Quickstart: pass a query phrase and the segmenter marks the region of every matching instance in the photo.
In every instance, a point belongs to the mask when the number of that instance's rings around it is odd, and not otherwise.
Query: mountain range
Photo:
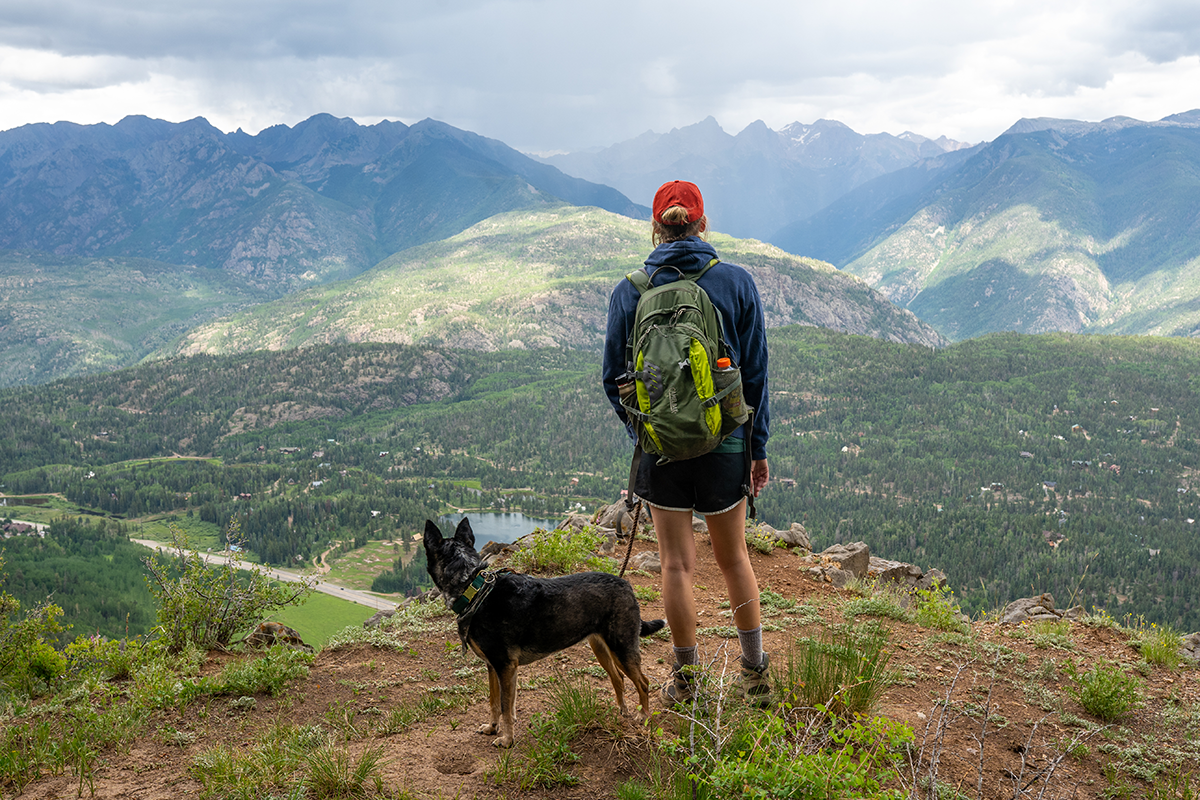
[[[257,133],[222,133],[200,118],[179,124],[131,116],[114,125],[38,124],[0,132],[0,344],[0,384],[12,385],[119,367],[156,354],[287,346],[333,340],[425,340],[485,347],[595,346],[603,294],[649,250],[644,202],[661,180],[683,176],[701,183],[715,229],[739,238],[720,240],[732,260],[770,253],[761,276],[778,302],[777,323],[799,322],[926,343],[959,340],[1001,330],[1195,335],[1200,324],[1200,110],[1149,123],[1121,117],[1098,123],[1051,119],[1021,120],[995,141],[974,145],[909,133],[861,135],[832,120],[793,124],[776,133],[758,122],[731,137],[712,119],[662,135],[650,133],[599,151],[534,159],[497,142],[435,121],[365,125],[324,115]],[[379,292],[388,281],[398,301],[392,309],[350,302],[356,292]],[[884,308],[870,287],[927,323],[931,330]],[[437,273],[449,281],[437,298],[421,283]],[[486,253],[494,245],[509,259],[500,270]],[[604,217],[565,211],[568,207],[602,209]],[[589,224],[613,233],[613,242],[586,231]],[[853,281],[816,262],[827,262],[866,282]],[[281,303],[256,312],[248,307],[278,298]],[[460,246],[471,256],[452,269]],[[277,316],[285,308],[303,327]],[[792,284],[771,283],[786,272]],[[785,295],[812,286],[807,296]]]
[[[973,146],[911,134],[862,136],[838,122],[795,123],[775,132],[757,122],[735,136],[726,135],[713,118],[663,135],[649,133],[595,152],[556,156],[545,159],[570,173],[617,187],[634,198],[648,196],[660,181],[680,176],[697,181],[705,190],[706,206],[718,229],[765,240],[787,251],[823,260],[856,274],[954,341],[996,331],[1196,335],[1200,323],[1200,109],[1148,122],[1121,116],[1095,123],[1056,119],[1022,119],[994,141]]]
[[[37,124],[0,132],[0,247],[75,256],[137,257],[175,264],[221,269],[244,277],[251,285],[279,294],[318,282],[355,275],[397,250],[450,236],[498,212],[563,201],[645,218],[649,214],[613,189],[570,177],[497,142],[429,119],[411,126],[389,121],[370,126],[319,114],[293,127],[274,126],[252,136],[240,131],[225,135],[202,118],[176,123],[130,116],[115,125]]]
[[[785,226],[812,215],[863,183],[939,156],[971,150],[969,145],[942,137],[935,139],[909,132],[896,136],[885,133],[862,135],[840,122],[822,119],[810,124],[795,122],[776,132],[759,120],[735,135],[727,134],[712,116],[700,122],[662,134],[651,132],[601,150],[549,156],[543,160],[572,175],[612,186],[630,197],[647,202],[662,183],[681,178],[698,183],[704,193],[707,213],[714,228],[733,235],[776,242],[775,233]]]
[[[815,215],[783,231],[774,240],[780,247],[825,259],[861,277],[956,341],[999,329],[1031,333],[1054,331],[1192,336],[1200,332],[1200,110],[1148,123],[1121,117],[1098,123],[1043,119],[1020,121],[997,139],[974,150],[963,163],[948,166],[944,158],[910,167],[858,187]]]

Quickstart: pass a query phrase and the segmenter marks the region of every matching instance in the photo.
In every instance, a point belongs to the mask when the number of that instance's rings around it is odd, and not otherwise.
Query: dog
[[[461,520],[452,538],[444,538],[436,524],[427,520],[423,537],[429,574],[450,608],[458,615],[459,634],[464,645],[485,661],[488,670],[491,722],[478,728],[480,735],[498,735],[492,744],[506,748],[512,746],[517,668],[553,654],[586,639],[611,680],[621,714],[627,714],[622,673],[630,679],[637,692],[643,721],[649,711],[649,682],[641,668],[639,639],[663,629],[665,620],[642,621],[639,604],[628,581],[609,573],[591,572],[552,578],[539,578],[512,572],[488,572],[474,546],[475,538],[468,519]]]

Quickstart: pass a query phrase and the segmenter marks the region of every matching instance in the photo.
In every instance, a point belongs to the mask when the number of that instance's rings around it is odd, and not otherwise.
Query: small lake
[[[496,541],[502,543],[509,543],[531,532],[538,527],[549,530],[557,526],[561,519],[542,519],[530,517],[518,512],[469,512],[465,514],[446,515],[438,519],[438,524],[444,536],[451,536],[464,515],[469,519],[476,541],[476,550],[481,549],[487,541]]]

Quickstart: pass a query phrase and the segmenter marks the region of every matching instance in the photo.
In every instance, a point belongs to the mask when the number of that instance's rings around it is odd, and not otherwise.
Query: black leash
[[[633,527],[630,533],[629,543],[623,564],[618,576],[623,578],[629,563],[631,557],[634,539],[635,539],[639,528],[640,518],[643,504],[640,499],[636,502],[636,507],[633,519]]]
[[[635,508],[635,483],[643,454],[643,450],[639,442],[636,446],[632,457],[625,502],[626,510],[634,514],[633,530],[631,532],[627,552],[619,576],[623,578],[631,556],[633,543],[638,531],[643,502],[640,498],[637,499]]]

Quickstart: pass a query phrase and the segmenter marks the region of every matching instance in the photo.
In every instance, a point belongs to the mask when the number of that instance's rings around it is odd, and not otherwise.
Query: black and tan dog
[[[487,663],[492,721],[477,731],[484,735],[499,734],[493,743],[504,748],[513,743],[514,711],[517,667],[540,659],[587,639],[600,663],[610,677],[621,713],[627,714],[622,675],[628,676],[637,691],[643,719],[649,710],[648,681],[641,669],[639,638],[664,628],[664,620],[643,621],[632,588],[626,580],[607,573],[591,572],[552,578],[538,578],[516,573],[487,571],[474,546],[474,535],[468,520],[462,519],[453,538],[444,538],[435,523],[427,521],[423,538],[430,576],[457,616],[461,641]]]

